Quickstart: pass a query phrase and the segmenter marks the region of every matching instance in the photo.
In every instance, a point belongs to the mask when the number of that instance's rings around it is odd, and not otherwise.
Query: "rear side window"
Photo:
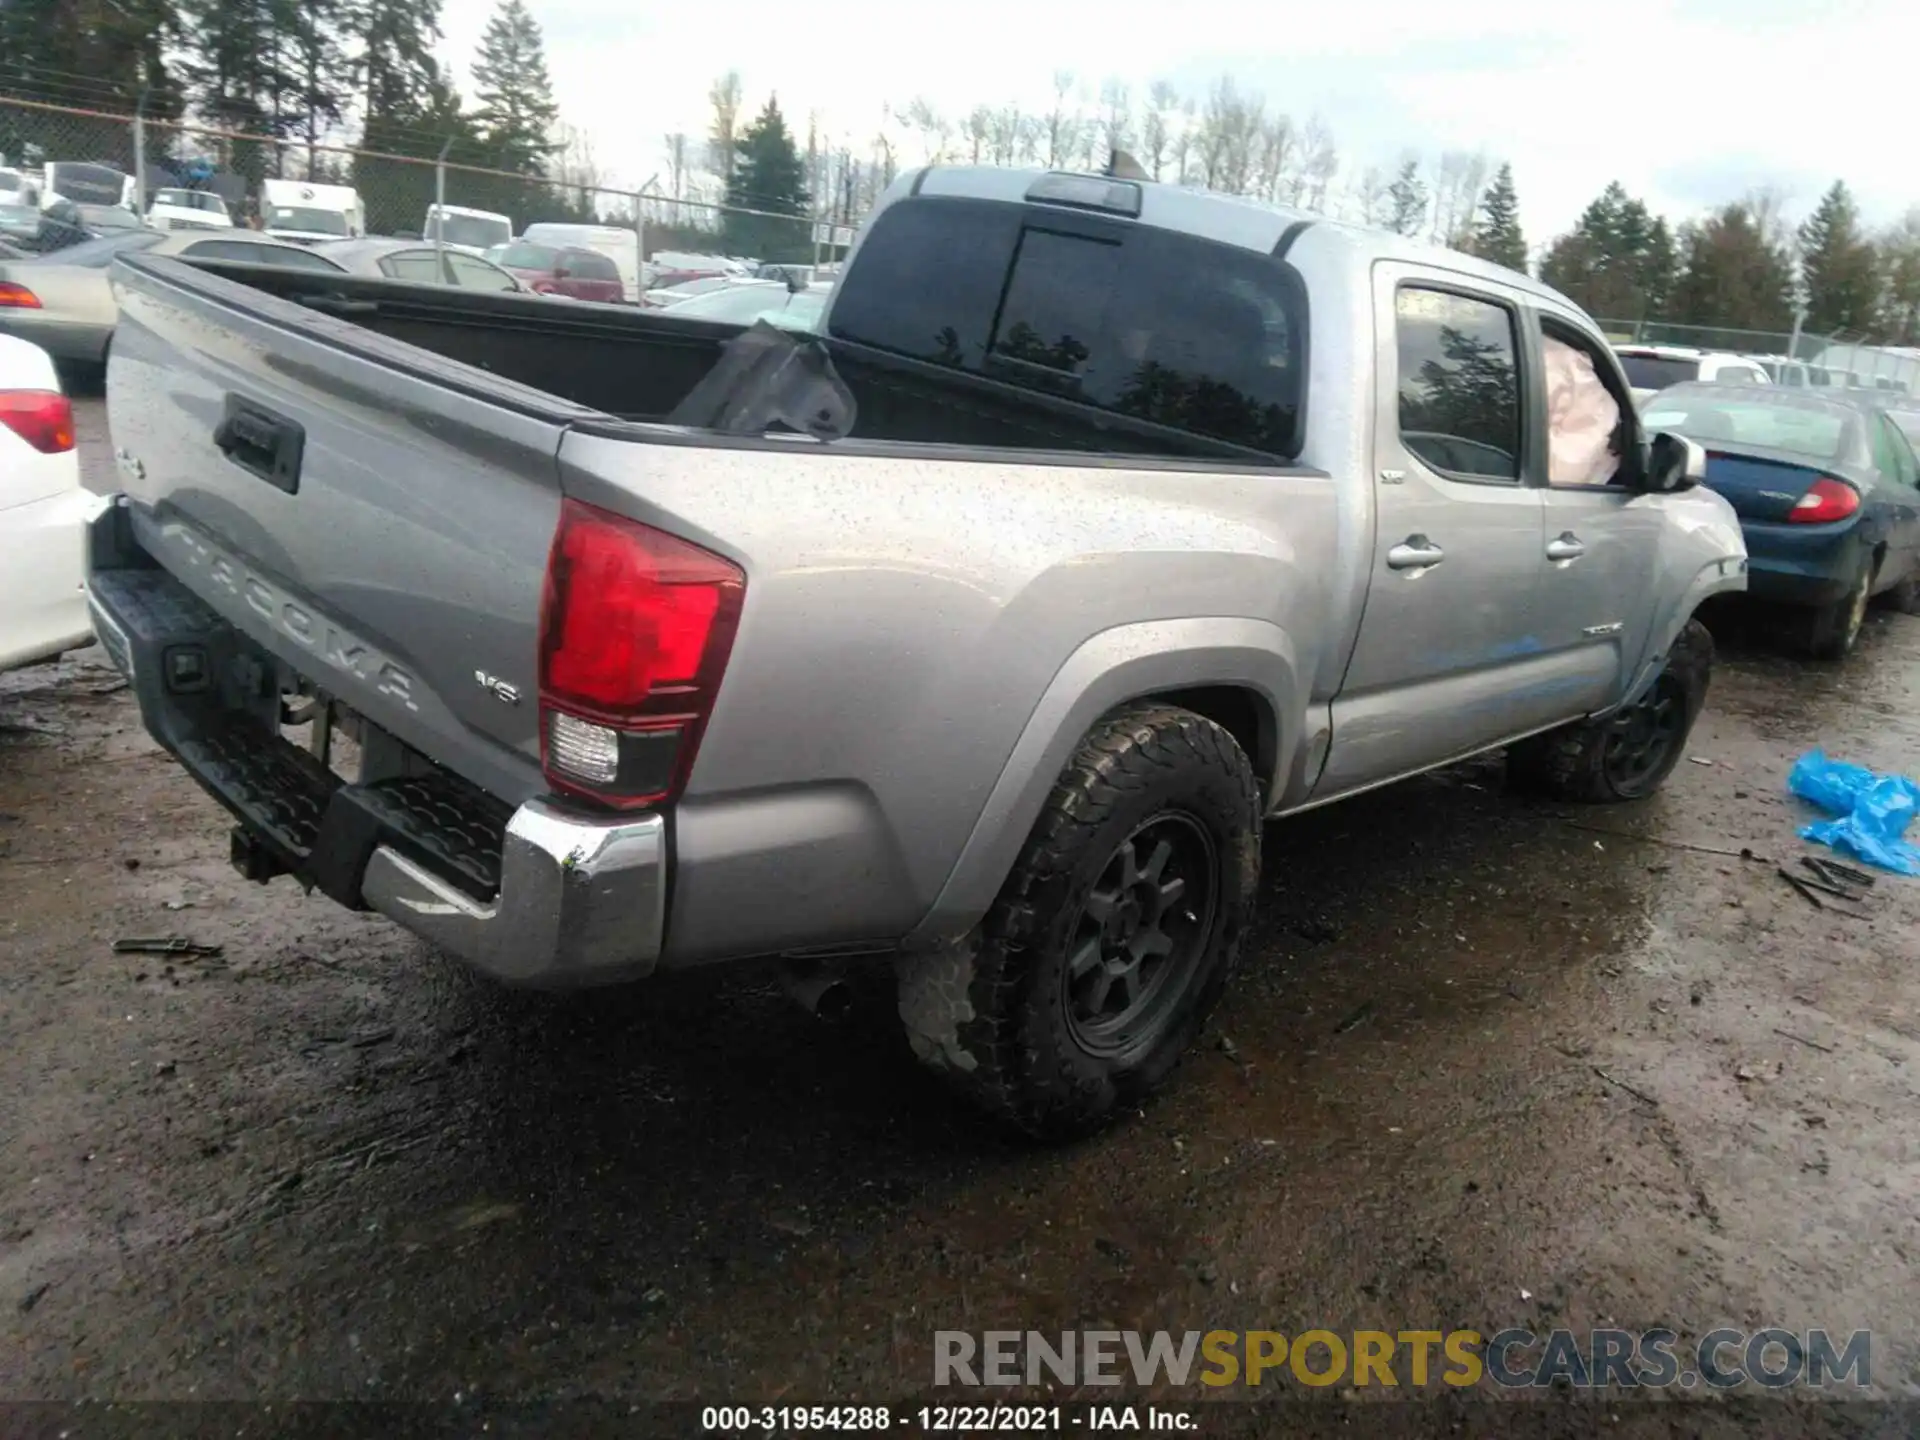
[[[390,277],[415,283],[434,284],[445,283],[439,258],[433,250],[407,250],[389,254],[380,261],[380,269]]]
[[[1481,479],[1515,480],[1519,479],[1520,397],[1513,313],[1497,303],[1430,289],[1403,286],[1396,294],[1399,431],[1407,451],[1435,470]]]
[[[596,252],[585,250],[572,250],[565,253],[561,261],[576,278],[600,281],[618,281],[620,277],[618,269],[614,262]]]
[[[545,271],[553,269],[558,259],[558,253],[553,247],[527,242],[515,242],[505,248],[504,253],[497,257],[497,263],[514,268]]]
[[[1306,304],[1296,277],[1272,256],[1144,226],[1088,225],[1044,208],[989,202],[928,199],[898,203],[880,216],[862,245],[852,282],[836,300],[830,320],[835,337],[1074,399],[1113,412],[1278,456],[1294,455],[1304,392]]]

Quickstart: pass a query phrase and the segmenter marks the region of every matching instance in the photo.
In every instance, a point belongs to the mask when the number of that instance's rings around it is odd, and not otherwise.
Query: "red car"
[[[624,299],[624,285],[613,259],[583,248],[549,246],[526,241],[513,241],[491,258],[534,292],[586,301],[620,304]]]

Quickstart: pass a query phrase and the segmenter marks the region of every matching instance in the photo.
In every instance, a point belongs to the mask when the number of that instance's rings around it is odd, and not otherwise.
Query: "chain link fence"
[[[1828,371],[1830,384],[1900,389],[1920,394],[1920,351],[1875,344],[1859,333],[1843,330],[1826,334],[1802,331],[1776,332],[1677,324],[1654,320],[1630,321],[1599,319],[1595,321],[1614,343],[1670,345],[1745,355],[1792,358]]]
[[[0,95],[0,167],[44,174],[49,163],[64,168],[58,188],[75,200],[146,210],[160,189],[181,188],[217,193],[237,225],[263,217],[269,180],[351,187],[360,197],[356,227],[367,236],[427,236],[434,204],[503,217],[512,236],[540,223],[588,224],[634,229],[647,260],[678,253],[790,264],[818,264],[842,257],[852,229],[804,216],[745,209],[551,175],[530,175],[418,155],[297,138],[277,138],[181,122],[149,120]],[[500,241],[499,226],[482,224],[471,231]],[[445,237],[456,242],[455,221],[450,217]]]

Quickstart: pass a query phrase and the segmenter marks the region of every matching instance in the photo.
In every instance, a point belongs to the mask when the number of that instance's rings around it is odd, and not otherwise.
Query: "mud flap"
[[[852,393],[835,371],[824,344],[761,321],[726,345],[722,358],[665,419],[668,424],[698,428],[724,434],[761,435],[776,425],[826,441],[844,438],[853,429],[857,410]]]

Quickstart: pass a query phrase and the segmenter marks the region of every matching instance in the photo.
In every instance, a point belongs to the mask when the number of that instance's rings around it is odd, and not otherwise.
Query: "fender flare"
[[[1127,703],[1178,690],[1210,685],[1247,689],[1268,709],[1274,736],[1273,775],[1278,783],[1291,773],[1305,724],[1298,649],[1286,631],[1269,621],[1235,617],[1196,617],[1121,625],[1089,637],[1061,665],[1031,713],[930,911],[902,942],[903,948],[918,949],[962,938],[989,910],[1075,748],[1100,717]]]
[[[1630,684],[1617,704],[1600,714],[1611,713],[1638,700],[1654,682],[1664,668],[1672,647],[1687,624],[1706,600],[1718,594],[1745,592],[1747,588],[1748,559],[1743,555],[1722,558],[1702,566],[1676,598],[1657,610],[1648,632],[1647,646]]]

